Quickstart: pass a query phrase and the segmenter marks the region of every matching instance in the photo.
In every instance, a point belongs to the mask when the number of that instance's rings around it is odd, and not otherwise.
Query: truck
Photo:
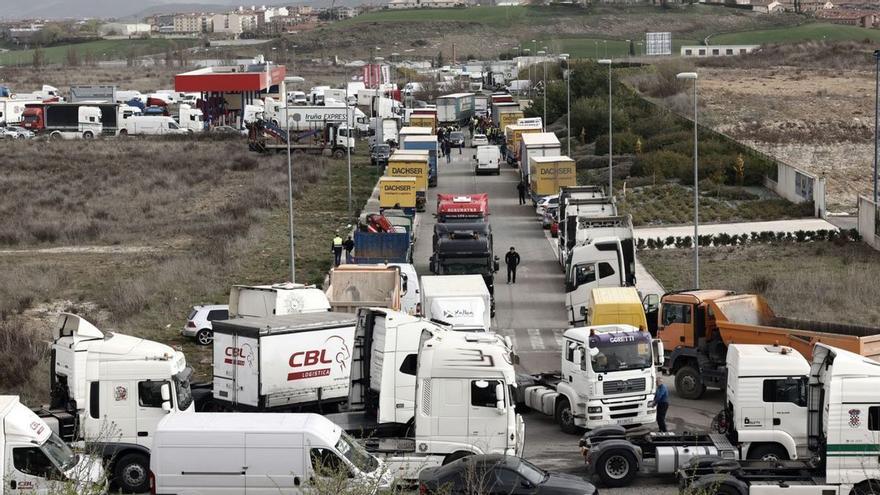
[[[430,135],[409,135],[401,138],[401,150],[408,152],[413,151],[427,151],[429,158],[428,181],[427,183],[428,187],[436,187],[438,183],[438,169],[437,164],[438,146],[437,137],[432,134]]]
[[[240,411],[298,411],[308,408],[324,410],[338,406],[348,396],[348,377],[356,319],[351,313],[315,312],[253,317],[248,316],[213,322],[213,383],[201,384],[195,391],[196,410],[207,412]]]
[[[379,196],[380,210],[391,209],[399,209],[411,216],[415,215],[417,203],[418,180],[414,177],[409,176],[401,177],[384,176],[379,178],[378,189],[379,187]]]
[[[479,117],[487,117],[490,106],[489,105],[489,96],[482,94],[477,94],[475,98],[475,115]]]
[[[494,315],[494,305],[490,291],[483,277],[475,274],[459,275],[421,276],[421,301],[422,315],[428,319],[445,323],[452,326],[454,330],[473,331],[488,331],[491,326],[491,319]]]
[[[93,139],[102,134],[103,128],[101,121],[103,112],[95,105],[70,104],[56,103],[41,103],[39,104],[28,104],[23,112],[21,126],[37,134],[48,135],[50,139]]]
[[[489,210],[488,193],[479,193],[462,195],[454,194],[447,194],[439,193],[437,197],[436,217],[438,223],[463,223],[488,222]]]
[[[49,404],[35,411],[66,443],[78,442],[103,460],[112,483],[124,492],[143,492],[148,489],[149,457],[156,426],[161,419],[169,415],[191,413],[194,409],[191,387],[192,369],[188,367],[183,353],[163,344],[113,332],[103,332],[81,317],[70,313],[61,313],[52,334],[50,383],[51,397]]]
[[[314,154],[329,155],[337,159],[345,157],[347,152],[353,150],[355,146],[355,140],[353,136],[353,129],[334,123],[328,123],[321,127],[316,127],[309,130],[298,130],[289,132],[286,128],[279,127],[272,122],[257,118],[255,122],[246,124],[248,131],[248,146],[250,150],[265,153],[273,151],[278,153],[286,151],[289,147],[293,152],[302,152]],[[288,133],[291,139],[288,147]]]
[[[523,118],[524,115],[519,103],[512,102],[494,103],[492,105],[492,118],[494,126],[503,131],[508,125],[515,125],[518,119]]]
[[[565,279],[566,285],[566,309],[570,324],[575,325],[584,322],[591,289],[598,287],[634,287],[636,282],[635,271],[635,258],[636,254],[631,215],[604,217],[578,217],[578,236],[576,245],[572,248],[566,259]]]
[[[415,311],[415,305],[409,308],[403,308],[403,300],[408,284],[409,275],[404,273],[400,266],[387,264],[345,264],[331,269],[329,273],[329,283],[326,292],[332,311],[355,313],[359,307],[382,307],[397,311]]]
[[[451,223],[438,223],[434,225],[433,246],[433,252],[429,261],[430,272],[437,275],[480,275],[483,279],[483,283],[489,291],[491,316],[494,316],[494,275],[499,269],[499,258],[494,255],[494,246],[491,226],[485,222],[466,223],[455,222]]]
[[[233,285],[230,290],[228,305],[230,318],[251,317],[261,317],[275,315],[283,315],[297,313],[318,313],[330,311],[330,303],[323,291],[312,285],[292,283],[279,283],[268,285]]]
[[[560,142],[554,133],[544,132],[536,132],[528,133],[521,133],[519,137],[520,147],[518,154],[518,159],[520,168],[521,180],[528,185],[530,181],[529,177],[531,164],[530,157],[541,157],[558,156],[562,155]]]
[[[97,108],[101,128],[95,136],[100,134],[112,136],[121,134],[130,118],[140,116],[142,112],[139,108],[124,104],[109,102],[80,102],[82,103],[46,104],[36,104],[28,105],[23,116],[23,126],[37,133],[48,132],[51,138],[53,133],[46,128],[55,124],[63,133],[74,127],[76,121],[79,117],[79,108],[87,108],[86,112],[94,113],[93,109]],[[88,120],[88,131],[93,132],[94,125]],[[81,125],[82,126],[86,124],[87,119],[83,117]]]
[[[579,442],[589,474],[597,474],[603,484],[612,488],[629,485],[639,472],[651,474],[672,474],[696,461],[719,467],[744,463],[780,468],[797,463],[808,462],[811,455],[810,439],[815,423],[808,427],[808,415],[812,415],[813,406],[808,406],[808,390],[812,372],[809,362],[790,347],[735,344],[728,356],[730,378],[725,402],[726,420],[713,431],[628,433],[620,426],[615,425],[599,428],[586,433]]]
[[[70,87],[69,98],[66,100],[71,103],[94,102],[101,102],[116,103],[116,86],[112,85],[80,85]]]
[[[514,409],[516,379],[514,371],[515,356],[507,341],[493,333],[444,331],[425,336],[418,348],[417,358],[407,363],[407,370],[415,370],[415,384],[413,396],[414,421],[405,435],[384,434],[380,431],[361,440],[368,451],[385,462],[394,478],[407,481],[415,480],[422,469],[446,464],[473,454],[522,455],[525,429],[523,420]],[[347,426],[344,417],[331,419],[348,431],[372,431],[356,419]],[[372,383],[373,374],[382,372],[372,365],[370,377],[351,375],[363,383]],[[379,416],[389,414],[381,402],[373,414]]]
[[[522,169],[531,169],[528,175],[529,179],[528,183],[531,196],[537,201],[537,198],[557,194],[562,187],[575,186],[577,181],[576,164],[574,160],[566,156],[535,156],[528,159],[529,165]]]
[[[531,376],[527,382],[521,380],[518,387],[519,403],[553,418],[565,433],[577,433],[584,429],[594,429],[610,425],[638,426],[653,423],[656,417],[655,397],[656,367],[662,363],[663,353],[662,342],[653,338],[644,330],[627,324],[609,324],[567,329],[563,335],[560,370]]]
[[[521,143],[521,135],[528,133],[541,133],[541,128],[528,125],[520,125],[512,124],[504,127],[505,137],[505,156],[509,164],[515,167],[519,165],[520,161]]]
[[[202,110],[197,108],[194,108],[188,104],[180,104],[178,107],[178,117],[177,122],[181,128],[196,133],[204,131],[204,118]]]
[[[709,491],[726,495],[749,495],[790,493],[792,489],[803,495],[823,495],[868,494],[877,491],[877,480],[880,476],[880,462],[877,455],[877,432],[880,407],[877,403],[877,389],[880,384],[880,369],[875,361],[820,342],[815,346],[811,362],[805,397],[808,456],[792,461],[737,461],[714,458],[694,459],[676,473],[682,490]]]
[[[578,241],[577,236],[578,218],[599,218],[609,216],[614,216],[618,213],[615,197],[606,198],[603,193],[582,192],[576,194],[576,197],[564,196],[557,202],[559,208],[557,214],[560,230],[557,242],[558,246],[557,256],[562,267],[566,266],[568,256]],[[558,212],[564,208],[564,213]],[[585,235],[582,230],[582,236]]]
[[[281,102],[267,96],[264,100],[264,118],[276,126],[286,130],[288,125],[291,131],[301,131],[312,130],[316,128],[322,128],[329,124],[334,124],[338,127],[343,124],[354,129],[356,122],[356,116],[354,110],[344,104],[335,104],[331,106],[316,105],[308,106],[299,105],[287,107]]]
[[[590,326],[612,324],[627,324],[651,332],[646,315],[646,305],[650,295],[646,297],[644,302],[635,287],[602,287],[592,289],[585,317],[585,325]],[[663,365],[662,360],[657,366]],[[656,335],[656,327],[653,334]]]
[[[76,488],[77,492],[95,493],[104,480],[104,472],[101,460],[91,455],[77,455],[43,419],[21,403],[18,396],[4,394],[0,399],[0,477],[13,493],[22,492],[43,495],[65,491],[62,484],[68,483]]]
[[[396,151],[389,157],[386,169],[386,175],[390,177],[412,177],[416,179],[415,183],[416,195],[416,211],[424,211],[426,204],[426,198],[430,165],[430,151],[405,149]],[[409,141],[416,138],[408,138]]]
[[[557,241],[558,245],[557,250],[557,255],[561,265],[564,266],[563,250],[567,249],[568,243],[566,235],[566,225],[568,216],[577,216],[579,213],[579,208],[574,204],[582,200],[593,200],[605,197],[603,190],[600,186],[585,185],[579,186],[561,187],[559,191],[557,214],[558,236]],[[573,208],[569,208],[570,204]]]
[[[369,140],[371,146],[383,144],[388,144],[392,146],[399,146],[399,118],[393,117],[380,118],[376,117],[371,120],[372,135]]]
[[[410,116],[408,125],[412,127],[424,127],[432,129],[432,134],[435,134],[437,129],[437,122],[436,111],[429,113],[419,113],[413,112]]]
[[[730,343],[772,344],[778,343],[792,347],[806,357],[810,356],[816,344],[821,342],[874,359],[880,359],[880,328],[789,318],[776,315],[764,298],[758,295],[746,294],[738,295],[726,290],[696,290],[665,294],[661,299],[658,314],[658,335],[668,347],[664,371],[675,375],[676,393],[683,398],[700,398],[707,387],[724,388],[728,373],[725,358]]]
[[[473,117],[475,109],[475,93],[456,93],[437,97],[436,101],[437,119],[437,124],[463,124]]]
[[[0,125],[12,125],[20,123],[23,118],[23,114],[28,104],[40,104],[41,100],[29,99],[22,99],[6,97],[0,97]]]

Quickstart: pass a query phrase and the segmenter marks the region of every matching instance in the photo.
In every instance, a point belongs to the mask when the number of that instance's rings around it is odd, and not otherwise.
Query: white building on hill
[[[386,6],[390,9],[403,9],[426,8],[449,8],[461,6],[466,6],[470,4],[470,0],[390,0]]]

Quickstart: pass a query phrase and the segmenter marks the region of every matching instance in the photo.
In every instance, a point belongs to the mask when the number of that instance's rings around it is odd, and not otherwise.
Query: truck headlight
[[[600,406],[591,406],[587,408],[587,412],[590,413],[601,413],[602,411],[602,407]]]
[[[655,406],[655,402],[654,400],[650,400],[649,402],[648,400],[647,407],[650,408],[654,408]]]

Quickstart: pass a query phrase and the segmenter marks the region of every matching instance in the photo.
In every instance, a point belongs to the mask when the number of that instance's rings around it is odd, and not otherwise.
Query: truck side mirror
[[[408,288],[408,276],[405,274],[401,274],[401,285],[402,293],[406,295]]]
[[[504,396],[504,387],[502,383],[497,383],[495,387],[496,405],[496,409],[500,414],[504,414],[506,412]]]
[[[649,294],[644,298],[643,303],[644,308],[646,312],[650,312],[656,310],[660,302],[660,298],[658,294]]]
[[[663,341],[659,339],[653,339],[652,343],[654,354],[654,366],[663,366],[665,357],[664,354],[665,351]]]
[[[475,161],[477,158],[477,156],[476,155],[472,155],[472,157]]]
[[[581,363],[583,359],[582,349],[579,347],[573,351],[573,361],[576,363]]]
[[[160,391],[162,402],[161,408],[164,412],[168,413],[172,412],[171,393],[170,383],[165,383],[160,386]]]

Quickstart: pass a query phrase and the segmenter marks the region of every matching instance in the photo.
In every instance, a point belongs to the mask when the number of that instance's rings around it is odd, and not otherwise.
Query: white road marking
[[[528,329],[530,343],[533,350],[545,350],[545,345],[542,338],[540,329]]]

